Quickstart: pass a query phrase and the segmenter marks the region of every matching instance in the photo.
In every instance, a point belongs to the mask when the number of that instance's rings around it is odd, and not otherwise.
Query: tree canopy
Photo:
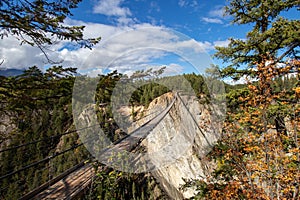
[[[230,76],[237,80],[244,75],[251,75],[255,76],[255,70],[248,70],[252,68],[255,68],[256,64],[264,61],[271,60],[275,63],[282,63],[286,62],[287,55],[290,58],[299,58],[299,51],[297,51],[300,45],[300,21],[297,19],[289,19],[284,17],[283,13],[291,9],[295,9],[299,4],[299,0],[288,0],[262,1],[256,0],[246,1],[232,0],[225,8],[225,15],[229,15],[233,17],[232,24],[242,25],[246,24],[253,25],[253,28],[247,34],[245,39],[229,38],[230,42],[227,47],[217,47],[215,57],[223,60],[227,65],[222,71],[224,76]],[[245,65],[248,65],[245,70]]]
[[[75,9],[81,0],[62,0],[58,1],[52,0],[2,0],[0,3],[0,35],[1,39],[9,35],[15,36],[19,40],[21,44],[25,43],[34,46],[34,45],[41,49],[48,61],[52,61],[47,56],[45,49],[45,45],[50,45],[54,43],[58,40],[67,40],[76,42],[81,47],[85,47],[90,48],[99,42],[100,38],[91,38],[85,39],[83,35],[84,26],[70,26],[63,24],[65,19],[69,16],[72,16],[71,9]]]
[[[220,138],[207,157],[211,162],[209,171],[204,179],[187,181],[186,187],[193,186],[198,192],[195,199],[277,199],[299,199],[300,193],[299,189],[300,167],[300,152],[299,148],[300,140],[300,103],[299,99],[300,95],[300,61],[297,49],[299,45],[300,21],[283,18],[280,14],[291,9],[295,9],[299,2],[295,0],[277,1],[262,0],[264,1],[252,0],[244,1],[232,0],[226,8],[226,13],[233,17],[233,23],[240,24],[254,24],[253,28],[247,34],[245,40],[231,38],[228,47],[217,47],[216,57],[222,59],[230,65],[221,70],[223,77],[230,76],[237,80],[245,75],[252,76],[256,79],[249,79],[246,86],[238,89],[230,89],[227,95],[228,101],[228,111]],[[207,72],[214,73],[214,66]]]

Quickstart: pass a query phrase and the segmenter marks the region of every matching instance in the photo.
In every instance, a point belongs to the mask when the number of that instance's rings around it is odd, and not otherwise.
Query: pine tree
[[[221,71],[224,76],[230,76],[236,79],[240,78],[244,75],[251,75],[257,78],[257,63],[273,61],[275,63],[284,63],[288,60],[285,58],[300,58],[297,49],[300,45],[300,21],[298,20],[284,18],[281,14],[291,9],[295,9],[299,4],[299,0],[285,0],[287,1],[277,0],[272,1],[264,0],[263,1],[257,0],[243,1],[235,0],[231,0],[229,4],[225,9],[225,14],[233,17],[232,24],[242,25],[246,24],[253,25],[253,29],[246,34],[246,39],[240,39],[230,38],[230,44],[226,47],[217,47],[215,57],[221,59],[229,65]]]
[[[246,1],[232,0],[226,8],[226,13],[233,16],[233,22],[239,25],[246,24],[254,24],[253,28],[247,35],[245,40],[231,38],[228,47],[217,47],[216,57],[222,59],[230,65],[221,70],[223,76],[230,76],[237,80],[245,75],[256,78],[256,82],[249,80],[247,88],[230,94],[233,99],[229,101],[239,108],[228,114],[224,127],[222,136],[209,155],[217,164],[213,173],[204,180],[200,180],[188,182],[198,188],[198,196],[207,199],[299,199],[300,160],[299,139],[300,111],[299,100],[300,94],[299,79],[300,63],[298,54],[300,21],[286,19],[280,16],[282,12],[294,9],[300,2],[289,0],[284,1],[252,0]],[[274,90],[276,79],[281,79],[284,75],[296,73],[298,78],[297,82],[289,90]],[[292,128],[286,129],[284,117],[289,117]]]
[[[67,16],[71,16],[71,9],[75,9],[81,0],[63,0],[59,1],[39,0],[30,1],[24,0],[20,0],[16,1],[12,0],[6,0],[4,1],[0,1],[0,38],[10,35],[21,38],[21,44],[25,43],[33,46],[34,45],[41,49],[48,61],[52,61],[47,56],[45,46],[53,44],[57,39],[64,40],[74,41],[82,47],[90,48],[99,42],[100,38],[93,38],[87,39],[83,38],[83,34],[84,26],[72,26],[64,25],[63,23]]]

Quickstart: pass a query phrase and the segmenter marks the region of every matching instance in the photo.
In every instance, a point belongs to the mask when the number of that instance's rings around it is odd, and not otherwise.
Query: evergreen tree
[[[31,1],[25,0],[4,0],[0,2],[0,37],[2,40],[5,35],[12,35],[21,38],[21,44],[25,43],[39,47],[49,61],[49,60],[45,51],[45,45],[52,45],[57,39],[64,40],[75,41],[81,47],[85,47],[90,48],[99,42],[100,38],[83,39],[83,34],[84,26],[72,26],[64,25],[63,23],[67,16],[71,16],[71,9],[77,8],[78,3],[82,0],[63,0],[59,1],[41,0],[35,0]]]
[[[286,58],[299,58],[299,52],[297,49],[300,45],[300,21],[295,19],[288,19],[282,16],[283,13],[299,6],[299,0],[276,0],[272,1],[264,0],[263,1],[257,0],[244,1],[236,0],[231,0],[228,6],[225,7],[225,14],[233,17],[232,23],[239,25],[248,24],[253,25],[253,29],[247,33],[245,41],[244,39],[229,38],[230,42],[227,47],[216,47],[217,53],[215,54],[216,58],[222,59],[222,60],[229,65],[223,69],[222,72],[223,76],[230,76],[237,80],[244,75],[251,75],[257,78],[257,63],[266,62],[283,63],[287,62]]]
[[[208,156],[214,160],[216,165],[213,173],[207,176],[205,180],[188,181],[188,185],[191,184],[199,190],[197,197],[203,199],[299,199],[300,160],[299,141],[300,108],[299,99],[300,95],[299,76],[300,63],[298,53],[300,20],[288,20],[280,15],[285,11],[296,8],[300,1],[292,0],[283,1],[279,0],[271,1],[265,0],[261,1],[255,0],[244,1],[232,0],[226,8],[226,13],[233,16],[233,22],[239,25],[246,24],[253,24],[253,29],[248,32],[245,40],[230,38],[230,44],[226,47],[217,47],[216,57],[224,60],[229,65],[221,70],[223,76],[230,76],[235,79],[239,79],[246,74],[257,79],[248,82],[248,88],[243,88],[229,92],[230,106],[239,108],[231,110],[226,119],[221,137]],[[285,90],[276,90],[276,81],[280,85],[284,75],[296,73],[298,80]],[[285,117],[289,118],[291,126],[287,129],[285,122]]]

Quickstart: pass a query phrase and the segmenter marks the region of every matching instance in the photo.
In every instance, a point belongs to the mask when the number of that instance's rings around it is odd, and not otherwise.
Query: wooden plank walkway
[[[25,200],[34,199],[39,200],[43,199],[54,200],[58,199],[61,200],[66,200],[73,199],[79,196],[91,183],[92,179],[95,175],[94,168],[89,164],[84,165],[82,164],[72,169],[68,170],[61,175],[50,181],[42,185],[38,188],[22,197],[20,200]],[[156,116],[135,130],[130,134],[116,142],[113,147],[105,149],[101,151],[102,158],[109,158],[113,153],[121,150],[128,151],[132,151],[154,128],[168,113],[174,104],[177,97],[176,93],[172,102],[169,106]]]
[[[78,169],[67,175],[58,181],[47,187],[44,190],[33,193],[32,192],[26,195],[19,200],[31,199],[42,200],[40,199],[55,200],[64,200],[73,199],[79,196],[83,191],[86,188],[91,184],[93,176],[94,178],[94,168],[89,164],[79,167]]]
[[[76,197],[79,193],[80,192],[90,184],[94,175],[94,171],[92,166],[90,165],[85,165],[54,184],[45,190],[34,197],[33,199],[72,199]]]

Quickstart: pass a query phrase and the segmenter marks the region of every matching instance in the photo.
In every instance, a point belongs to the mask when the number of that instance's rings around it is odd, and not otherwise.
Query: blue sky
[[[73,11],[74,16],[70,19],[85,22],[108,25],[109,27],[130,28],[138,26],[138,30],[143,28],[147,25],[154,29],[163,27],[170,30],[180,37],[185,37],[181,40],[195,40],[195,43],[200,42],[203,47],[202,56],[196,55],[200,52],[193,52],[193,47],[181,51],[181,53],[171,51],[174,49],[163,51],[164,56],[157,56],[147,62],[143,67],[149,66],[152,67],[164,65],[171,65],[175,73],[184,72],[184,73],[195,72],[203,73],[203,69],[218,61],[209,60],[211,55],[214,51],[213,46],[216,44],[223,45],[227,45],[227,38],[233,36],[229,33],[233,31],[233,27],[229,25],[230,17],[223,17],[223,8],[226,1],[209,1],[183,0],[161,1],[133,0],[129,1],[123,0],[108,0],[94,1],[86,0],[79,4],[79,7]],[[244,33],[243,31],[235,32],[235,37],[242,37]],[[135,44],[136,48],[146,48],[144,42],[140,42],[143,44]],[[119,70],[132,71],[131,67],[128,66],[123,68],[119,66]],[[100,34],[106,42],[107,36]],[[156,31],[155,35],[160,35],[160,31]],[[187,54],[191,54],[187,58],[182,58]],[[193,65],[197,65],[197,69],[193,69]],[[201,62],[194,61],[198,58]],[[136,69],[141,69],[137,65]]]
[[[167,66],[167,73],[173,74],[193,72],[201,73],[212,64],[218,64],[222,67],[222,62],[211,58],[215,46],[227,46],[229,37],[240,38],[245,38],[246,33],[251,29],[251,25],[238,26],[230,24],[231,17],[223,17],[223,7],[229,2],[221,0],[200,1],[191,0],[83,0],[76,9],[72,10],[73,16],[68,17],[65,23],[69,25],[82,25],[86,26],[84,33],[86,38],[102,36],[100,43],[92,50],[74,48],[68,41],[60,42],[48,48],[48,54],[53,61],[62,61],[62,66],[78,68],[79,72],[95,75],[116,69],[123,73],[131,73],[137,70]],[[22,68],[34,65],[46,68],[50,65],[45,62],[45,58],[38,49],[27,45],[20,46],[18,41],[13,38],[8,38],[1,41],[0,58],[5,60],[2,67],[11,68]],[[288,12],[289,18],[297,18],[296,12]]]
[[[212,42],[216,41],[225,40],[229,37],[244,37],[245,31],[249,30],[246,26],[241,29],[229,24],[231,18],[223,16],[223,7],[228,2],[220,0],[203,1],[189,0],[172,0],[168,1],[164,0],[133,0],[129,1],[115,0],[103,0],[96,2],[92,0],[84,0],[77,9],[73,10],[74,15],[72,19],[117,26],[122,25],[122,21],[138,24],[147,23],[154,25],[167,27],[185,34],[199,41],[208,41]],[[109,6],[104,2],[110,2]]]

